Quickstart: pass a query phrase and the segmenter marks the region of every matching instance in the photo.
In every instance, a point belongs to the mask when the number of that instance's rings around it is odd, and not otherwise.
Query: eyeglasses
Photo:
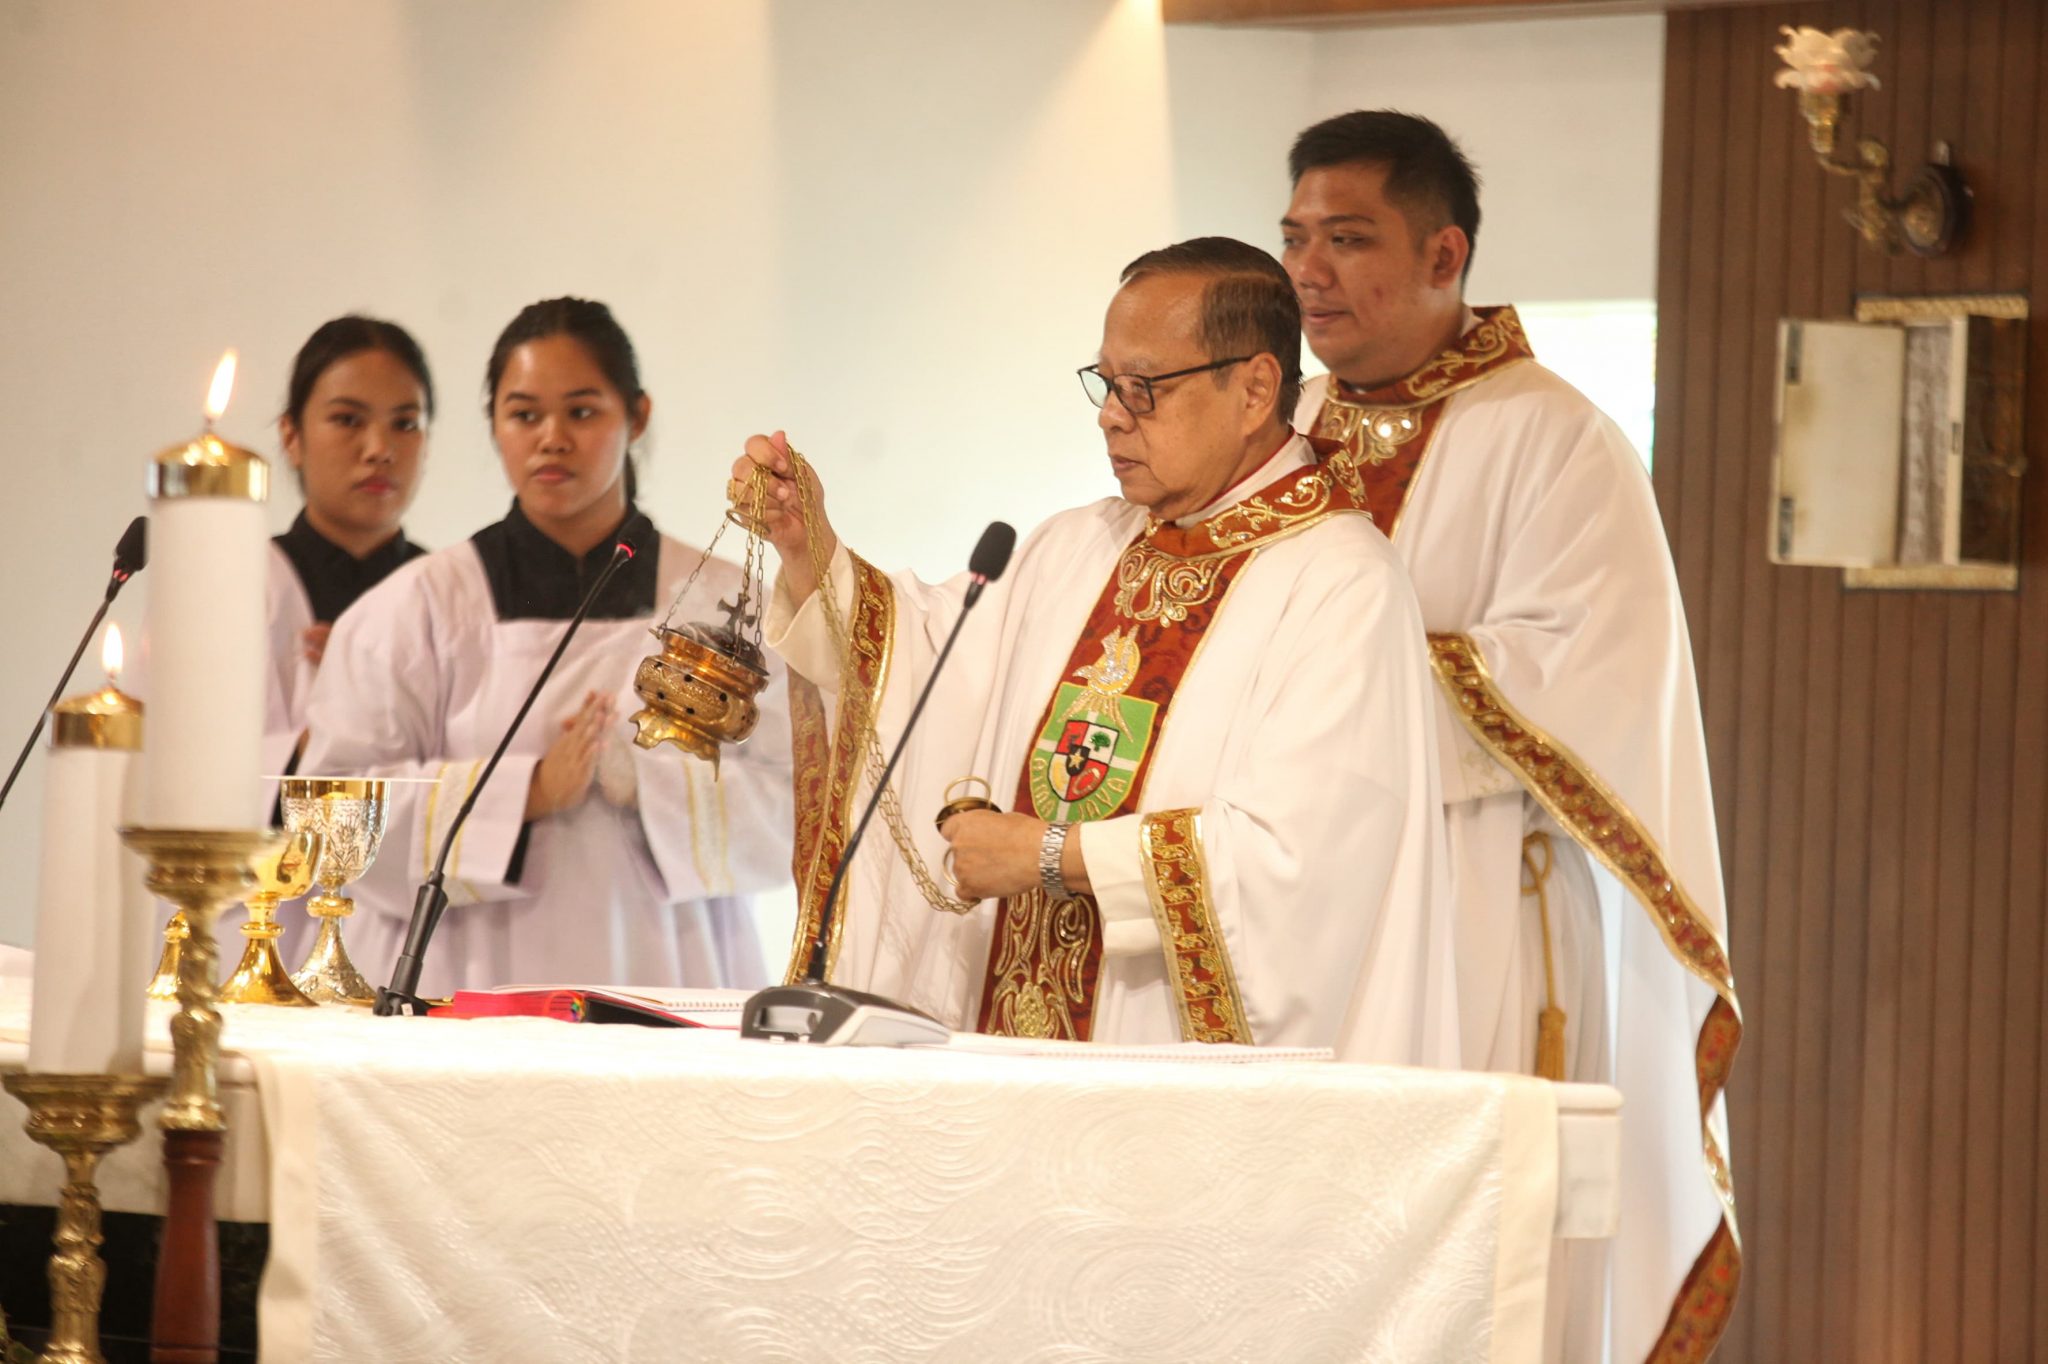
[[[1134,374],[1106,375],[1095,365],[1083,367],[1076,372],[1091,403],[1098,408],[1103,408],[1112,390],[1125,410],[1135,417],[1152,413],[1156,404],[1155,385],[1174,379],[1225,368],[1255,358],[1249,355],[1219,360],[1163,374],[1149,376]]]

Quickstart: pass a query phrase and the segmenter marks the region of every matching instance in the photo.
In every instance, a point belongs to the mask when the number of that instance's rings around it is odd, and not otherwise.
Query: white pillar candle
[[[140,869],[119,838],[142,732],[142,706],[113,685],[114,661],[105,690],[68,699],[53,707],[49,761],[45,782],[28,1067],[31,1071],[74,1074],[139,1073],[144,1035],[146,974],[138,970],[138,951],[148,908],[137,903]],[[108,650],[117,657],[119,633],[110,626]]]
[[[261,747],[267,665],[265,607],[268,464],[260,457],[208,433],[158,454],[150,470],[150,560],[146,625],[152,741],[144,761],[143,820],[151,827],[220,830],[258,828],[263,822]],[[226,405],[225,381],[218,374],[208,420]],[[223,361],[222,374],[232,381],[232,352]]]

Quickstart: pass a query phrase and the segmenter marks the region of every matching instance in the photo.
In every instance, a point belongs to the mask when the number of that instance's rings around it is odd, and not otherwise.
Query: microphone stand
[[[444,887],[445,867],[458,834],[507,749],[600,592],[619,568],[635,555],[631,546],[622,540],[615,545],[612,556],[583,599],[476,782],[472,786],[447,829],[432,869],[418,890],[404,945],[394,967],[390,984],[379,990],[373,1012],[382,1017],[408,1012],[423,1015],[429,1006],[416,994],[427,948],[449,901]]]
[[[925,1013],[882,996],[825,982],[829,944],[844,879],[898,762],[973,606],[991,579],[977,572],[968,586],[963,607],[939,653],[837,867],[820,911],[817,936],[804,978],[795,984],[769,987],[750,996],[742,1009],[742,1037],[826,1045],[898,1045],[945,1042],[951,1031]]]

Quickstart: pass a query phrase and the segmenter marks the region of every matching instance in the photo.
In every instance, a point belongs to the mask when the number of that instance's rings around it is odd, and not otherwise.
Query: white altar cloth
[[[1526,1079],[1318,1063],[811,1049],[745,1042],[730,1034],[524,1020],[380,1020],[353,1011],[226,1010],[229,1113],[241,1074],[254,1081],[264,1139],[231,1144],[266,1155],[271,1248],[258,1316],[263,1360],[828,1361],[1501,1361],[1537,1361],[1551,1240],[1559,1223],[1558,1089]],[[19,1035],[23,1000],[0,992],[0,1038]]]

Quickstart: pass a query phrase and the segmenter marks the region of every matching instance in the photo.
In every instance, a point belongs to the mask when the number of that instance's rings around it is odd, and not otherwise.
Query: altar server
[[[353,956],[378,984],[389,978],[413,899],[453,817],[583,596],[623,535],[639,550],[604,590],[463,828],[448,864],[449,909],[424,967],[425,992],[529,982],[753,987],[766,981],[749,895],[788,880],[790,823],[789,723],[779,675],[762,699],[762,718],[750,742],[725,754],[720,770],[668,746],[649,752],[630,743],[634,668],[656,646],[648,631],[694,573],[676,620],[718,619],[717,602],[738,592],[741,570],[659,534],[636,504],[629,447],[647,428],[651,407],[630,341],[604,304],[562,297],[528,306],[502,333],[487,365],[488,420],[515,500],[507,515],[462,544],[422,557],[373,590],[335,627],[314,689],[305,771],[426,777],[428,785],[395,785],[385,845],[357,893],[359,912],[347,932]]]
[[[1458,1058],[1429,679],[1416,605],[1388,545],[1367,517],[1337,506],[1333,486],[1288,424],[1299,385],[1298,313],[1284,271],[1262,250],[1211,237],[1152,252],[1130,264],[1107,312],[1098,360],[1082,371],[1122,494],[1058,515],[1030,535],[970,619],[897,776],[909,834],[927,865],[951,868],[971,913],[937,913],[883,830],[870,831],[850,875],[830,979],[904,1000],[954,1025],[1002,1034],[1128,1043],[1213,1042],[1330,1047],[1349,1059],[1452,1066]],[[756,436],[733,472],[743,482],[758,463],[775,473],[769,531],[783,560],[767,636],[793,670],[832,695],[838,713],[828,740],[819,693],[798,701],[801,807],[799,965],[817,939],[819,898],[868,777],[858,736],[860,697],[878,691],[880,734],[892,743],[963,605],[965,578],[935,585],[880,571],[847,550],[815,504],[830,580],[818,588],[798,488],[784,443]],[[932,827],[949,785],[968,774],[986,779],[1008,812],[974,810]],[[826,592],[850,627],[851,675],[824,619]]]
[[[1645,467],[1613,422],[1536,360],[1511,307],[1467,308],[1462,287],[1479,221],[1476,175],[1454,143],[1428,120],[1380,110],[1345,114],[1306,130],[1293,147],[1284,258],[1301,300],[1309,346],[1331,372],[1307,385],[1297,423],[1326,445],[1325,472],[1374,514],[1415,583],[1440,684],[1430,704],[1442,766],[1456,909],[1461,1030],[1467,1066],[1617,1083],[1624,1095],[1624,1214],[1611,1251],[1613,1359],[1705,1359],[1725,1326],[1741,1268],[1721,1094],[1742,1027],[1724,938],[1726,918],[1697,687],[1674,571]],[[1602,1245],[1573,1242],[1554,1290],[1551,1359],[1600,1359],[1608,1288]],[[1597,880],[1613,889],[1604,916]]]
[[[267,697],[265,771],[284,772],[296,761],[313,682],[333,623],[348,606],[397,568],[426,552],[404,535],[400,524],[418,489],[427,456],[427,431],[434,409],[433,383],[421,348],[405,329],[388,321],[348,314],[319,326],[297,353],[290,376],[286,408],[277,421],[281,445],[304,493],[304,506],[286,533],[274,537],[267,594],[272,671]]]

